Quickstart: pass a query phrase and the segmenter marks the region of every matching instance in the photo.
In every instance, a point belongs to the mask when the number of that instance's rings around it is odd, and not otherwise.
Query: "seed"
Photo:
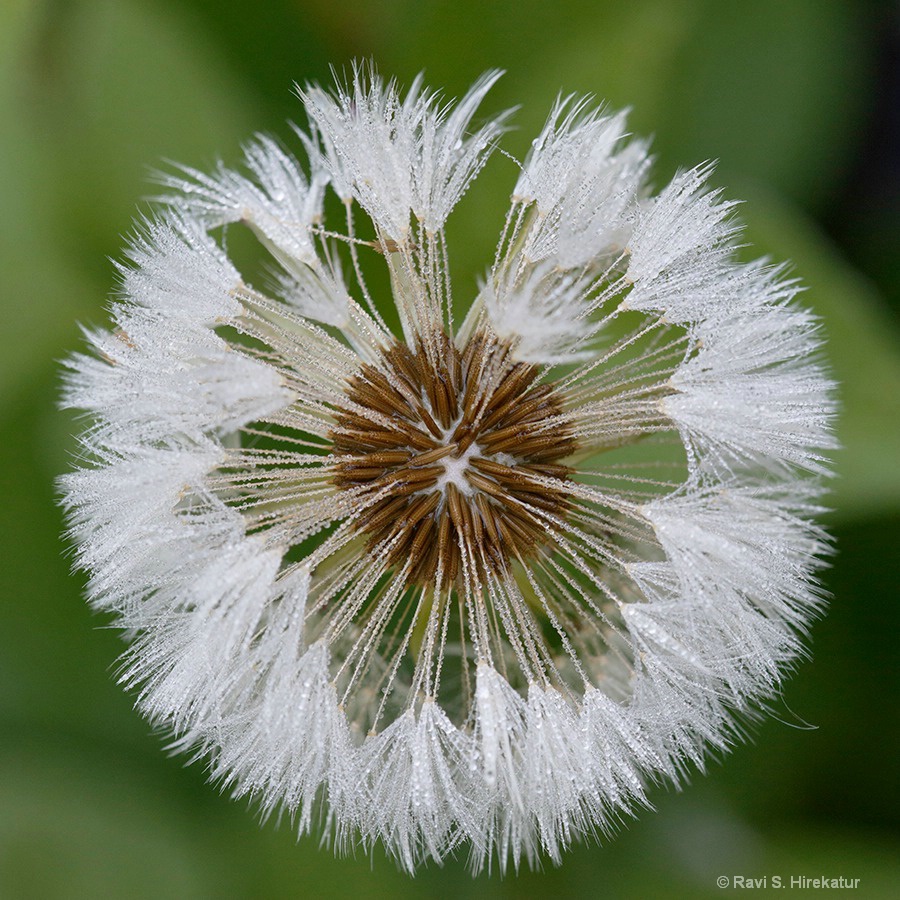
[[[392,565],[404,571],[409,586],[430,585],[440,574],[441,588],[456,587],[462,571],[473,565],[478,581],[507,571],[510,558],[524,558],[551,542],[539,514],[562,518],[571,507],[562,484],[545,484],[542,479],[568,480],[572,471],[559,463],[578,446],[564,417],[561,393],[552,383],[538,384],[539,368],[512,360],[509,347],[484,330],[478,330],[461,352],[444,332],[418,339],[413,349],[399,342],[384,351],[377,362],[364,364],[347,385],[347,405],[334,409],[332,484],[339,488],[356,491],[361,498],[379,496],[376,503],[360,515],[353,526],[367,535],[372,552],[384,552]],[[447,470],[448,459],[468,461],[461,480],[457,469]]]

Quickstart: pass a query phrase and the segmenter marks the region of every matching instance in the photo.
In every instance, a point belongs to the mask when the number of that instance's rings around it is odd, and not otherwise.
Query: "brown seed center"
[[[367,534],[369,547],[402,571],[408,585],[453,584],[461,577],[484,579],[490,574],[503,574],[513,558],[525,559],[551,540],[552,526],[570,509],[565,485],[571,470],[559,462],[574,452],[577,443],[563,411],[562,394],[552,383],[538,383],[539,367],[513,361],[509,346],[481,330],[472,337],[461,352],[444,332],[416,342],[415,349],[398,342],[383,352],[376,364],[364,364],[346,387],[346,403],[335,410],[333,483],[351,492],[361,511],[354,518],[354,527]]]

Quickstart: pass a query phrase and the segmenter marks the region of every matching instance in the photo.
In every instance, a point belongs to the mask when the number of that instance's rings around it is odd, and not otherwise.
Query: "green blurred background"
[[[859,898],[900,897],[897,678],[900,614],[896,588],[900,539],[900,255],[900,20],[895,3],[854,0],[636,0],[618,1],[352,0],[0,0],[0,479],[0,898],[522,897],[718,897],[717,875],[860,877]],[[658,813],[645,813],[607,845],[575,847],[561,868],[471,880],[463,858],[407,878],[379,853],[340,860],[310,837],[297,842],[289,823],[259,825],[256,812],[205,783],[203,767],[170,756],[114,682],[121,639],[80,600],[81,576],[70,574],[52,482],[71,459],[73,420],[55,411],[59,360],[79,346],[78,323],[100,324],[117,254],[141,199],[152,193],[148,172],[167,158],[203,167],[238,160],[240,142],[259,129],[291,140],[285,120],[301,118],[291,83],[320,78],[356,57],[369,57],[406,83],[422,68],[430,83],[458,96],[488,66],[508,70],[488,103],[488,112],[522,103],[506,147],[521,159],[559,90],[591,93],[632,110],[633,129],[654,136],[659,183],[678,167],[718,157],[717,182],[747,201],[741,210],[756,248],[792,260],[828,330],[830,363],[842,384],[841,442],[829,521],[839,549],[825,578],[833,599],[829,615],[812,629],[813,661],[803,663],[753,738],[682,791],[654,790]],[[457,294],[481,272],[491,255],[516,168],[498,154],[450,222]]]

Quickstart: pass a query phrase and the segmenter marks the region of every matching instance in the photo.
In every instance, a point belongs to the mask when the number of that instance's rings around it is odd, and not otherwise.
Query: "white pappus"
[[[679,173],[656,195],[650,190],[648,144],[627,135],[625,117],[572,97],[559,100],[520,169],[494,260],[466,303],[451,294],[445,222],[504,136],[508,113],[476,122],[479,108],[499,73],[487,73],[455,104],[416,81],[406,94],[364,65],[331,91],[313,85],[299,92],[308,118],[302,165],[273,139],[260,137],[246,148],[246,170],[182,171],[166,179],[167,195],[132,240],[109,330],[87,333],[91,350],[68,361],[64,402],[88,413],[81,463],[61,480],[71,533],[94,608],[113,615],[130,638],[122,676],[151,720],[176,735],[176,745],[209,761],[213,778],[271,811],[288,810],[302,829],[323,828],[339,846],[380,843],[408,870],[464,848],[474,869],[560,855],[573,840],[601,834],[645,802],[648,782],[679,778],[711,748],[724,748],[777,690],[822,602],[815,576],[829,539],[814,522],[827,473],[834,405],[815,318],[794,303],[799,285],[766,261],[738,262],[733,205],[708,187],[709,164]],[[230,234],[242,227],[252,235],[269,275],[248,275],[228,253]]]

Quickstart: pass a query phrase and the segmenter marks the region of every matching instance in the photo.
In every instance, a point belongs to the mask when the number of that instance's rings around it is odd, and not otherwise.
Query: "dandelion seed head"
[[[457,323],[444,224],[500,142],[509,114],[474,122],[497,73],[484,75],[458,103],[447,102],[417,79],[406,94],[363,65],[330,91],[314,85],[300,91],[310,130],[298,132],[306,163],[264,136],[247,146],[245,171],[185,169],[163,178],[167,194],[131,243],[111,330],[88,333],[92,350],[68,361],[65,403],[89,412],[82,465],[63,479],[64,503],[93,606],[114,615],[131,639],[121,675],[147,716],[174,734],[175,746],[209,761],[213,777],[271,813],[287,809],[302,831],[323,827],[338,848],[380,842],[407,870],[465,849],[474,868],[560,857],[573,841],[609,830],[646,801],[645,785],[660,778],[678,780],[712,748],[724,748],[779,685],[822,601],[814,576],[829,539],[814,522],[828,469],[833,405],[814,318],[795,304],[798,285],[766,261],[736,261],[734,205],[707,187],[710,165],[681,172],[655,196],[648,191],[648,145],[627,134],[625,117],[573,97],[559,100],[519,170],[500,242],[463,320]],[[264,284],[230,257],[224,229],[247,228],[266,260]],[[327,191],[336,193],[343,221],[328,221]],[[389,298],[367,273],[384,266]]]

